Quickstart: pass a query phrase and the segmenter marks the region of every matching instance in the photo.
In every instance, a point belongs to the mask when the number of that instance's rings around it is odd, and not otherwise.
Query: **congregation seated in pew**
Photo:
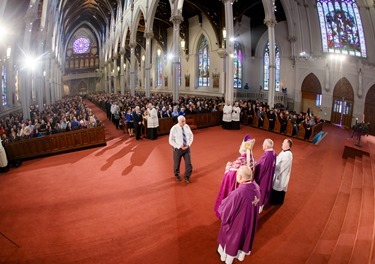
[[[257,101],[252,101],[250,102],[241,102],[241,106],[243,107],[243,113],[241,119],[243,125],[248,125],[277,133],[285,134],[289,136],[296,137],[308,141],[312,141],[315,135],[322,130],[322,124],[324,121],[317,117],[312,116],[311,113],[300,113],[290,112],[280,104],[275,105],[275,108],[269,108],[267,105]]]
[[[67,96],[62,99],[55,102],[51,105],[45,105],[43,110],[39,110],[39,106],[35,105],[30,106],[30,118],[24,117],[22,113],[12,114],[9,115],[0,119],[0,136],[8,142],[12,142],[65,132],[73,130],[96,127],[99,122],[92,110],[84,103],[82,97],[78,96]]]

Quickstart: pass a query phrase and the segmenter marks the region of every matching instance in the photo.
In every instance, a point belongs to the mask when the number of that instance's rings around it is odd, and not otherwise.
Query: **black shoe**
[[[191,180],[187,178],[186,178],[183,180],[187,183],[191,183]]]
[[[176,180],[179,181],[181,181],[181,177],[180,176],[176,176]]]

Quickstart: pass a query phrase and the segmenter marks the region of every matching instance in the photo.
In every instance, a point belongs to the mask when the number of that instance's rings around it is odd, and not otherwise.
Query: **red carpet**
[[[216,127],[193,131],[195,136],[192,151],[193,172],[191,184],[174,181],[171,148],[168,143],[168,136],[161,136],[155,142],[144,139],[140,141],[130,138],[112,125],[98,108],[92,107],[106,127],[107,146],[28,161],[18,168],[11,168],[10,172],[0,175],[0,232],[20,246],[20,249],[0,235],[0,262],[5,263],[155,263],[220,263],[216,250],[217,244],[216,239],[220,223],[214,216],[213,207],[227,161],[236,159],[243,136],[247,133],[256,138],[254,153],[256,160],[262,155],[261,144],[267,136],[275,141],[275,151],[280,152],[284,136],[253,128],[243,126],[240,131],[229,131]],[[319,240],[328,220],[339,190],[346,163],[342,158],[343,143],[350,132],[326,124],[327,136],[317,145],[295,139],[293,149],[294,158],[291,181],[284,206],[270,209],[261,214],[252,254],[242,263],[305,263]]]

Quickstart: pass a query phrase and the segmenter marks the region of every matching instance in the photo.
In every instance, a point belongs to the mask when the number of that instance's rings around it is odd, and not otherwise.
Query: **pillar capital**
[[[144,33],[144,37],[147,39],[150,39],[154,37],[154,35],[153,31],[149,31]]]
[[[182,15],[173,15],[175,16],[171,16],[170,21],[174,24],[179,24],[177,25],[181,24],[181,21],[182,23],[184,19],[183,19]]]
[[[135,48],[137,44],[134,42],[130,43],[129,42],[129,46],[132,50],[133,49]]]
[[[264,20],[264,25],[265,23],[267,27],[274,27],[277,23],[278,22],[274,19],[267,19],[269,20]]]

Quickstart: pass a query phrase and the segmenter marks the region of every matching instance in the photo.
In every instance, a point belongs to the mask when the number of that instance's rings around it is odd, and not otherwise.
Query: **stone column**
[[[325,87],[324,85],[326,92],[329,92],[330,88],[330,70],[328,62],[326,62],[325,69]]]
[[[106,68],[107,66],[107,89],[108,93],[111,93],[112,91],[112,64],[110,60],[108,60],[107,64]]]
[[[269,72],[269,76],[268,105],[271,107],[275,106],[274,105],[274,100],[276,85],[276,68],[275,47],[275,34],[274,29],[277,22],[273,20],[264,21],[268,28],[269,47],[270,55]]]
[[[7,106],[10,108],[14,107],[13,106],[13,95],[15,92],[15,78],[13,70],[13,66],[14,62],[13,60],[14,58],[13,53],[14,55],[14,50],[12,47],[10,56],[6,61],[6,77],[7,75],[6,82],[6,92],[7,90],[6,96]]]
[[[136,79],[135,72],[135,67],[138,67],[135,62],[135,51],[136,43],[130,43],[129,45],[131,50],[130,67],[130,90],[131,96],[135,96],[135,92],[136,82],[135,77]]]
[[[234,37],[233,14],[233,7],[232,7],[234,0],[221,0],[224,4],[225,10],[225,26],[227,34],[225,41],[225,45],[226,55],[230,56],[225,56],[226,65],[225,85],[225,99],[233,103],[234,97],[234,89],[233,85],[234,81],[234,71],[233,67],[234,63],[234,59],[231,55],[234,51],[234,43],[230,39]]]
[[[107,93],[109,92],[108,85],[108,74],[107,61],[104,65],[104,74],[102,75],[103,81],[102,79],[103,89],[106,94]]]
[[[179,59],[180,57],[180,25],[184,18],[180,15],[175,15],[170,18],[170,20],[173,24],[173,41],[172,54],[173,58],[172,67],[172,83],[173,97],[173,101],[177,102],[179,98],[179,75],[178,77],[180,61]]]
[[[115,93],[119,91],[120,90],[118,78],[119,78],[119,72],[117,66],[118,68],[117,62],[118,54],[116,53],[114,53],[114,55],[112,59],[113,71],[113,79],[114,91]]]
[[[125,66],[124,68],[125,60],[125,50],[126,49],[122,48],[120,50],[120,64],[121,62],[120,69],[120,82],[121,94],[124,95],[125,93]]]
[[[358,90],[357,94],[359,98],[361,98],[363,94],[363,81],[362,68],[362,64],[361,60],[358,64]]]
[[[46,99],[46,105],[50,105],[51,103],[51,85],[50,81],[51,75],[51,63],[50,58],[48,58],[45,63],[45,67],[44,84],[44,91]]]
[[[2,90],[3,89],[2,84],[3,64],[3,59],[1,59],[1,57],[3,57],[2,53],[1,55],[1,49],[0,51],[0,79],[1,77],[0,82],[0,95],[1,93],[0,100],[0,112],[3,112],[4,107],[3,106]]]
[[[153,32],[148,32],[144,35],[146,39],[146,48],[145,65],[145,69],[144,67],[145,73],[145,79],[143,82],[145,89],[145,93],[146,97],[150,97],[150,93],[151,87],[150,88],[151,72],[151,43],[152,39],[154,36]]]
[[[20,71],[19,75],[20,79],[19,80],[20,96],[20,100],[21,100],[24,119],[30,118],[31,93],[32,74],[25,69]],[[23,40],[23,44],[22,46],[23,50],[30,50],[31,33],[32,27],[33,22],[38,18],[33,8],[30,6],[26,13],[25,20],[24,18],[25,27]]]

